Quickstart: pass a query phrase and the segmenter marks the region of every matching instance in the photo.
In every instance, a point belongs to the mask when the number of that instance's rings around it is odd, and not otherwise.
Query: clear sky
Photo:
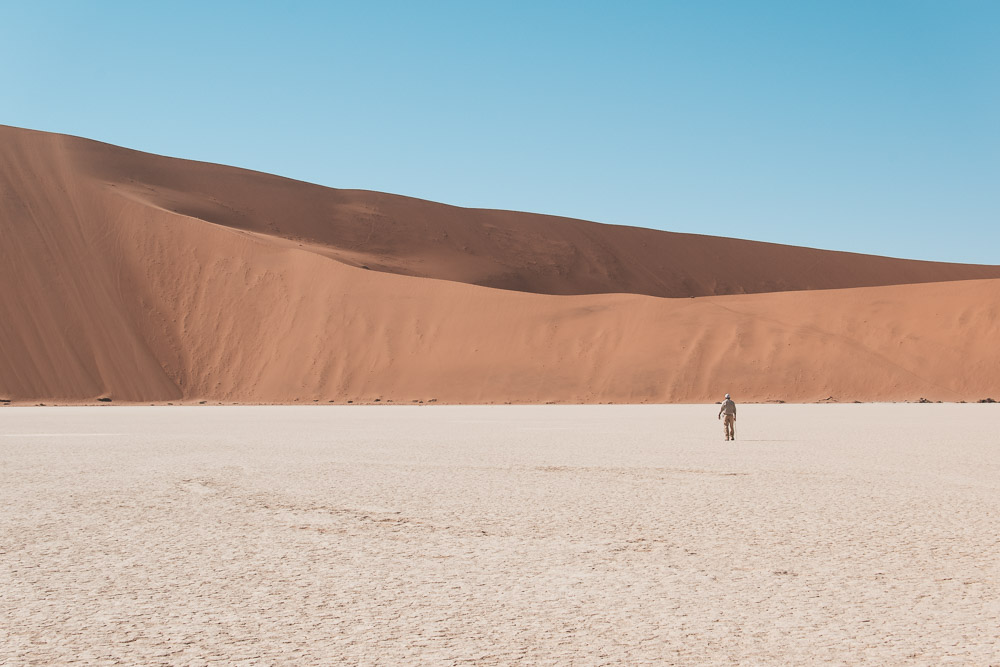
[[[245,167],[336,187],[380,190],[465,206],[526,210],[615,223],[905,257],[1000,264],[1000,2],[992,0],[773,0],[442,2],[61,2],[0,0],[0,123],[79,135],[146,151]]]

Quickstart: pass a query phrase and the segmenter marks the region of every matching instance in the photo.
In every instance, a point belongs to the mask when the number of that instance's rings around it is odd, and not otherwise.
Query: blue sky
[[[1000,2],[954,0],[602,2],[94,2],[0,2],[0,123],[79,135],[150,152],[241,166],[331,186],[386,191],[458,205],[536,211],[605,222],[906,257],[1000,264]]]

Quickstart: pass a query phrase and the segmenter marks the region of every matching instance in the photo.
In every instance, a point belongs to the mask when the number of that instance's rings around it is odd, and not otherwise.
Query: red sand
[[[738,400],[974,400],[1000,392],[1000,267],[920,262],[607,225],[525,213],[464,209],[374,192],[335,190],[235,168],[160,157],[69,137],[0,126],[0,397],[23,401],[83,402],[107,395],[118,401],[197,401],[270,402],[317,401],[584,402],[709,401],[730,390]]]

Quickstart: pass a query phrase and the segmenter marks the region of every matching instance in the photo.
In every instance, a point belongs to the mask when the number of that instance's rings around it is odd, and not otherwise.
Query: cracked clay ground
[[[716,406],[338,407],[91,407],[0,408],[0,665],[579,664],[1000,664],[1000,405],[741,405],[736,443],[724,443]]]

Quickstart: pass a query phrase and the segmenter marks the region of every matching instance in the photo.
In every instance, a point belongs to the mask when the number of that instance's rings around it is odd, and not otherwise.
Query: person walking
[[[720,408],[718,418],[722,419],[724,414],[724,432],[726,441],[735,440],[736,403],[730,399],[730,394],[726,393],[725,399]]]

